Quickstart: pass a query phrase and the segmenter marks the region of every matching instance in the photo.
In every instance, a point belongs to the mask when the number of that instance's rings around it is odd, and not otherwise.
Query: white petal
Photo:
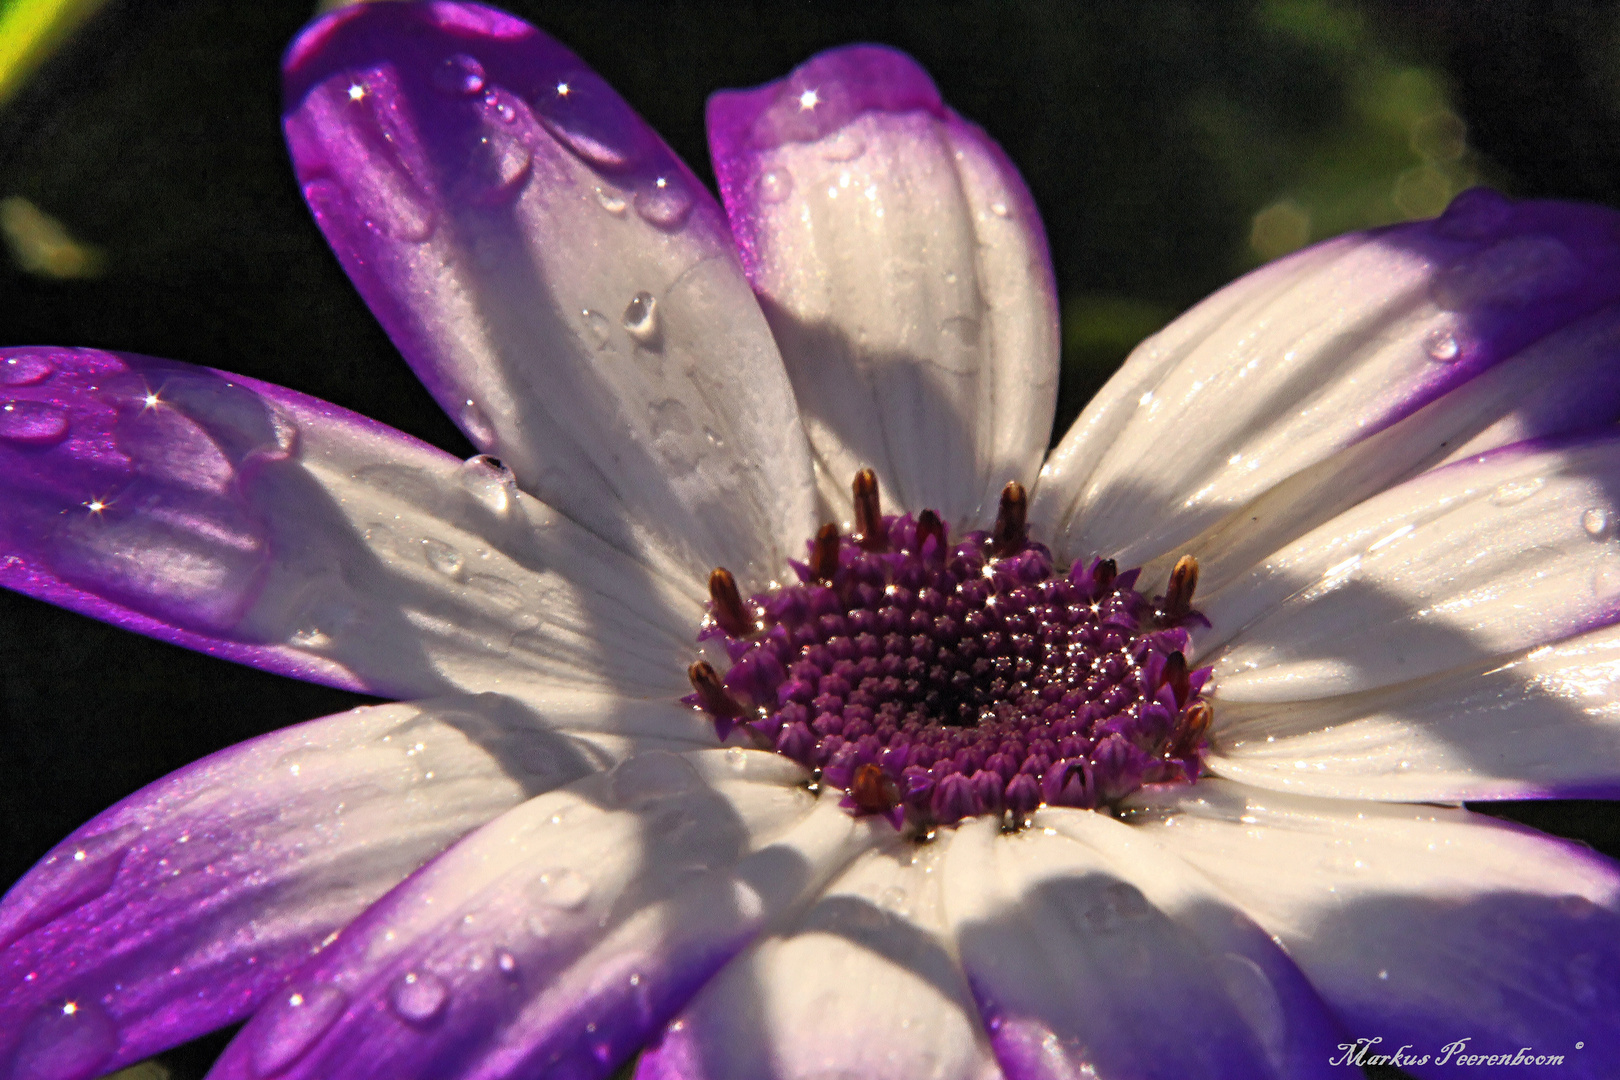
[[[887,49],[856,45],[817,56],[778,84],[714,97],[709,107],[711,144],[727,207],[804,413],[829,504],[848,514],[848,485],[856,470],[870,465],[893,502],[907,511],[935,508],[953,526],[989,524],[1001,487],[1009,480],[1033,481],[1054,409],[1058,349],[1056,299],[1039,218],[1017,172],[984,133],[946,110],[927,76],[907,57]]]
[[[1098,1076],[1290,1078],[1323,1074],[1336,1031],[1310,987],[1276,947],[1199,876],[1116,822],[1086,812],[1058,810],[1037,814],[1036,828],[1000,836],[993,820],[962,827],[947,861],[947,905],[967,972],[1004,1068],[1014,1078]]]
[[[1352,695],[1276,704],[1222,706],[1208,766],[1219,775],[1263,787],[1326,796],[1441,802],[1496,799],[1611,797],[1620,792],[1620,629],[1609,627],[1476,668],[1445,672],[1420,681]]]
[[[943,832],[933,844],[920,846],[891,833],[878,846],[855,861],[808,909],[725,968],[674,1021],[638,1069],[637,1080],[724,1080],[730,1078],[849,1076],[886,1080],[930,1077],[939,1080],[991,1080],[1000,1076],[946,930],[940,866],[951,837]]]
[[[1611,862],[1580,847],[1460,810],[1313,799],[1210,779],[1191,789],[1138,797],[1141,813],[1133,822],[1210,877],[1266,930],[1275,935],[1356,1037],[1380,1036],[1384,1053],[1406,1043],[1417,1053],[1437,1054],[1445,1044],[1467,1037],[1471,1053],[1565,1053],[1563,1076],[1611,1077],[1620,1066],[1620,1041],[1612,1037],[1612,1018],[1620,1007],[1620,874]]]
[[[1611,622],[1620,611],[1620,552],[1607,530],[1620,488],[1620,440],[1596,436],[1551,449],[1516,447],[1428,473],[1350,510],[1281,551],[1223,590],[1199,602],[1213,628],[1196,641],[1201,655],[1214,658],[1216,701],[1292,701],[1342,694],[1419,678],[1551,642]]]

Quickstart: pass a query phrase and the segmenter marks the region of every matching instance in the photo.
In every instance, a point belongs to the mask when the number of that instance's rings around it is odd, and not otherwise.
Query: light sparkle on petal
[[[351,83],[348,88],[347,95],[351,102],[357,102],[361,100],[365,97],[367,92],[364,86],[357,83]]]
[[[800,111],[813,111],[821,102],[818,92],[815,88],[808,88],[799,95],[798,102]]]

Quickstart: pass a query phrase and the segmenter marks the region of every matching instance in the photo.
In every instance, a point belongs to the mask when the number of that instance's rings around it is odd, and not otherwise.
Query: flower
[[[870,46],[814,58],[782,83],[716,98],[709,125],[726,212],[592,72],[526,24],[465,3],[349,7],[305,31],[288,55],[288,136],[303,191],[341,260],[403,353],[484,454],[464,462],[297,392],[162,360],[54,347],[0,352],[0,582],[143,632],[285,673],[403,698],[271,734],[177,772],[67,838],[0,905],[0,1056],[12,1077],[82,1079],[252,1015],[216,1068],[218,1077],[605,1076],[642,1050],[637,1075],[1308,1076],[1341,1070],[1359,1038],[1432,1071],[1476,1053],[1560,1055],[1563,1076],[1611,1076],[1620,880],[1612,863],[1570,845],[1437,803],[1613,793],[1620,221],[1610,211],[1465,194],[1440,219],[1324,243],[1240,280],[1139,348],[1043,466],[1057,356],[1055,300],[1038,219],[1012,165],[903,56]],[[1052,586],[1087,590],[1045,608],[1097,610],[1153,640],[1116,648],[1132,712],[1084,714],[1099,726],[986,754],[901,813],[890,761],[753,748],[807,677],[754,659],[747,620],[786,626],[795,602],[788,559],[831,516],[853,537],[811,544],[804,605],[813,610],[854,561],[989,570],[990,598]],[[1026,816],[1012,800],[1018,775],[1038,775],[1045,805]],[[824,794],[794,755],[820,765],[852,805]]]

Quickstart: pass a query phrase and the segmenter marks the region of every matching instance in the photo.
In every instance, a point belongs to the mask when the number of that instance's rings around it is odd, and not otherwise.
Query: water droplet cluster
[[[1199,773],[1210,709],[1200,696],[1208,671],[1187,671],[1185,625],[1202,617],[1166,596],[1152,601],[1134,588],[1139,571],[1116,572],[1111,561],[1094,560],[1057,573],[1048,550],[1021,534],[971,532],[952,544],[936,514],[872,516],[875,528],[839,539],[829,525],[811,545],[809,563],[794,565],[801,582],[741,600],[723,570],[710,582],[716,598],[699,638],[721,642],[733,663],[722,680],[705,664],[694,665],[692,704],[710,714],[722,739],[734,733],[819,771],[823,782],[844,790],[846,807],[924,829],[983,814],[1010,814],[1016,823],[1040,805],[1108,806],[1148,782],[1192,782]]]

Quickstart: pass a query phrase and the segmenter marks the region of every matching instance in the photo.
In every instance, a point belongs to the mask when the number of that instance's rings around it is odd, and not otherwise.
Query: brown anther
[[[1102,559],[1094,570],[1093,579],[1099,594],[1108,592],[1111,588],[1118,572],[1116,559]]]
[[[1184,555],[1176,563],[1171,573],[1162,604],[1155,616],[1160,625],[1174,625],[1184,619],[1191,610],[1191,602],[1198,582],[1199,568],[1196,558],[1191,555]]]
[[[1200,700],[1190,705],[1182,715],[1167,749],[1167,756],[1173,758],[1186,758],[1192,756],[1203,742],[1211,724],[1213,712],[1208,702]]]
[[[1167,656],[1164,672],[1164,683],[1170,687],[1178,706],[1186,704],[1190,689],[1189,673],[1185,656],[1179,651],[1174,651]]]
[[[879,484],[874,471],[869,468],[863,468],[856,474],[852,485],[855,520],[854,540],[863,549],[870,552],[883,552],[889,549],[888,535],[882,520]]]
[[[816,535],[810,561],[810,569],[815,579],[830,584],[838,569],[838,561],[840,538],[836,524],[829,523],[822,526]]]
[[[756,630],[749,618],[733,575],[723,567],[718,567],[711,572],[708,583],[712,606],[711,613],[716,624],[734,638],[747,636]]]
[[[923,509],[916,518],[916,534],[915,549],[920,555],[927,539],[931,536],[936,540],[939,555],[943,556],[946,536],[945,525],[933,509]]]
[[[849,793],[857,808],[866,813],[877,814],[886,813],[899,804],[900,796],[898,785],[875,764],[867,763],[858,767],[854,774]]]
[[[1027,494],[1022,484],[1015,480],[1008,482],[1002,491],[996,521],[992,532],[991,543],[992,553],[997,557],[1006,557],[1017,553],[1023,549],[1027,541]]]
[[[743,714],[743,708],[726,690],[719,675],[709,663],[700,660],[692,664],[688,669],[689,678],[703,709],[716,719],[731,719]]]

